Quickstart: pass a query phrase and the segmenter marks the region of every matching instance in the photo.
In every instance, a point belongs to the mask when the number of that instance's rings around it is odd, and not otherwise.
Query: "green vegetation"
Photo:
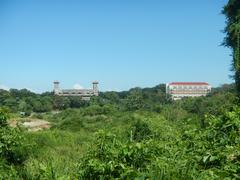
[[[109,92],[101,93],[99,97],[93,97],[89,103],[76,97],[56,97],[52,93],[36,94],[25,89],[21,90],[12,89],[8,91],[0,90],[0,179],[94,179],[207,179],[240,179],[240,118],[239,95],[240,91],[239,48],[240,39],[239,32],[240,3],[236,0],[230,0],[224,9],[228,22],[226,30],[227,36],[224,43],[233,49],[233,69],[235,73],[236,89],[234,85],[225,85],[214,89],[207,97],[187,98],[174,102],[166,96],[164,84],[159,85],[153,88],[136,88],[123,92]],[[9,126],[8,119],[24,117],[44,119],[50,122],[52,126],[50,130],[35,132],[29,132],[18,126],[14,128]]]
[[[11,117],[17,117],[16,113],[22,110],[4,103],[1,112],[1,160],[0,167],[2,178],[19,179],[132,179],[136,178],[145,179],[207,179],[240,178],[239,161],[240,163],[239,131],[240,125],[239,121],[240,109],[234,105],[236,95],[234,85],[225,85],[214,89],[208,97],[188,98],[173,102],[166,98],[163,85],[152,88],[143,89],[135,88],[125,92],[106,92],[88,102],[84,102],[77,98],[69,98],[54,97],[51,93],[39,95],[31,93],[28,98],[25,90],[5,92],[1,92],[1,97],[8,93],[8,98],[19,97],[16,101],[17,107],[28,105],[27,100],[31,102],[38,101],[48,101],[51,108],[47,111],[36,111],[32,109],[31,118],[40,118],[51,122],[52,126],[50,130],[31,132],[17,128],[12,128],[7,125],[7,113]],[[67,107],[60,106],[62,101],[70,103]],[[56,98],[59,106],[54,105]]]
[[[6,113],[5,111],[1,109],[0,112],[0,178],[3,179],[8,178],[12,178],[14,179],[19,177],[18,174],[18,169],[21,169],[28,156],[29,145],[28,144],[24,137],[18,128],[12,128],[8,126]]]
[[[234,74],[234,78],[236,83],[237,93],[238,91],[238,98],[240,95],[240,13],[239,8],[240,10],[240,4],[239,0],[229,0],[228,4],[224,7],[223,12],[226,15],[227,19],[227,27],[225,28],[226,36],[224,43],[226,46],[231,48],[232,52],[233,59],[232,62]]]

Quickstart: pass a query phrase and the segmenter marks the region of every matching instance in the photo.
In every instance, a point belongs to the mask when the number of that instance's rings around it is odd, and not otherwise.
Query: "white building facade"
[[[204,82],[174,82],[166,84],[166,93],[171,96],[173,100],[176,100],[181,99],[185,97],[196,97],[205,96],[209,93],[211,92],[211,87],[208,83]]]
[[[96,81],[93,82],[92,85],[93,83],[93,88],[91,89],[60,89],[60,82],[58,81],[54,81],[54,94],[58,96],[78,96],[82,97],[83,100],[87,100],[88,101],[93,96],[99,96],[99,92],[98,85],[99,83]]]

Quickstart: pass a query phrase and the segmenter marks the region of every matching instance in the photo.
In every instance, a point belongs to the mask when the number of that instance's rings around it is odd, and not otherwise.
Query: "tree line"
[[[101,92],[99,97],[94,97],[89,101],[85,101],[80,98],[82,97],[67,97],[55,96],[52,92],[48,92],[40,94],[34,93],[26,89],[16,90],[18,89],[11,89],[8,91],[4,90],[0,90],[0,106],[8,109],[12,113],[19,113],[23,112],[27,116],[31,115],[32,112],[39,113],[44,113],[46,112],[64,110],[70,108],[81,108],[89,106],[94,104],[97,105],[102,106],[107,104],[116,107],[120,110],[129,111],[133,111],[142,109],[146,110],[159,112],[163,109],[164,105],[170,104],[174,104],[170,97],[168,97],[165,91],[165,84],[161,84],[151,88],[133,88],[128,91],[118,92]],[[228,94],[225,93],[234,94],[236,90],[232,84],[230,85],[224,85],[220,87],[213,89],[212,93],[207,96],[213,97],[213,94],[218,94],[218,98],[222,100],[226,97],[220,97]],[[187,99],[193,99],[191,98],[185,98],[184,102],[187,102]],[[195,98],[198,99],[210,99],[202,97],[203,98]]]

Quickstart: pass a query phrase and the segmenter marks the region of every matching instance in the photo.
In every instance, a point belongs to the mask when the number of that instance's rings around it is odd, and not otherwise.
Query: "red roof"
[[[210,85],[208,83],[204,82],[173,82],[168,85]]]

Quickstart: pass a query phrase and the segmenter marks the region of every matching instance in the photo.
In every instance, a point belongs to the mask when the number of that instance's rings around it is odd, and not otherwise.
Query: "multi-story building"
[[[82,97],[83,100],[91,100],[89,99],[93,96],[98,96],[99,94],[98,86],[98,82],[96,81],[93,82],[93,88],[91,89],[60,89],[60,85],[59,87],[60,82],[56,81],[54,83],[54,94],[58,96],[78,96]]]
[[[171,96],[173,100],[177,100],[182,98],[185,97],[194,97],[205,96],[209,93],[211,92],[211,87],[208,83],[204,82],[174,82],[166,84],[166,93],[170,95]]]

